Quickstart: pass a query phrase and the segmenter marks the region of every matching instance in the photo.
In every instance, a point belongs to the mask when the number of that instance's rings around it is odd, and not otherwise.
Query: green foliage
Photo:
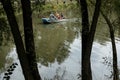
[[[70,9],[75,9],[79,7],[75,4],[73,3],[72,3],[70,4],[68,4],[67,8]]]
[[[2,45],[2,41],[5,39],[9,39],[10,31],[10,29],[5,18],[0,18],[0,45]]]
[[[6,21],[6,19],[4,18],[0,18],[0,31],[6,31],[6,28],[8,28]]]
[[[46,4],[48,5],[44,5],[43,8],[44,11],[48,11],[49,12],[53,10],[54,8],[54,6],[50,4]]]
[[[101,8],[103,12],[104,10],[104,13],[112,15],[111,14],[111,12],[112,12],[114,8],[112,7],[114,6],[113,3],[115,1],[111,0],[102,0],[102,4]]]
[[[0,5],[0,16],[4,14],[4,11],[2,5]]]
[[[66,14],[68,18],[69,14],[69,13],[73,12],[73,15],[75,13],[76,14],[77,13],[78,15],[79,9],[79,8],[76,1],[74,1],[70,3],[71,2],[64,4],[61,2],[58,3],[60,4],[56,4],[53,0],[53,3],[51,0],[49,3],[48,1],[45,5],[41,4],[37,5],[38,6],[36,10],[34,10],[38,12],[39,10],[39,16],[41,17],[45,16],[43,17],[48,17],[51,12],[55,13],[56,12],[61,13],[62,12],[66,17]],[[35,4],[34,6],[36,6]],[[32,6],[33,8],[33,5]]]
[[[10,34],[10,29],[5,18],[6,17],[0,17],[0,54],[1,52],[0,61],[1,61],[0,64],[0,68],[4,67],[4,62],[5,64],[6,60],[5,58],[7,54],[10,50],[10,45],[8,44],[8,40],[9,42],[11,37]],[[10,61],[10,60],[9,59],[9,61]]]
[[[116,9],[114,9],[119,16],[120,12],[120,0],[114,0],[114,8]]]

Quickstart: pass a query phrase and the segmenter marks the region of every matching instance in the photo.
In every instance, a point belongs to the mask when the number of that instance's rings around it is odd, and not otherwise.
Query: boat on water
[[[42,22],[45,24],[58,23],[59,22],[66,21],[66,19],[64,19],[64,17],[62,13],[61,14],[60,16],[57,12],[56,15],[56,17],[53,13],[52,11],[49,17],[50,18],[42,18]]]
[[[48,24],[61,22],[66,21],[66,19],[52,19],[52,20],[49,18],[42,18],[43,25],[44,24]]]

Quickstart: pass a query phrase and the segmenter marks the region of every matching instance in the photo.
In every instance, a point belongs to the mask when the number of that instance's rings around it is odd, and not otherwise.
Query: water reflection
[[[0,18],[0,45],[6,45],[8,43],[6,42],[10,40],[10,29],[5,18]],[[4,41],[4,42],[3,43],[3,41]]]
[[[11,35],[9,25],[8,27],[7,22],[5,18],[0,18],[0,56],[1,54],[0,59],[0,69],[2,69],[4,68],[6,62],[10,63],[6,60],[6,57],[8,53],[9,53],[12,46],[11,43],[12,43],[11,39]],[[0,70],[0,71],[1,71],[2,70]]]
[[[54,63],[56,59],[59,64],[63,62],[69,55],[69,50],[70,46],[69,48],[70,45],[73,41],[75,37],[75,32],[72,28],[64,26],[61,24],[51,24],[53,25],[50,25],[34,26],[38,28],[37,29],[35,32],[37,33],[34,33],[38,36],[35,37],[36,44],[36,48],[38,61],[42,64],[46,66],[48,66],[48,63]]]
[[[58,23],[46,25],[41,24],[39,19],[35,17],[33,23],[35,43],[36,51],[37,55],[38,65],[39,71],[41,75],[43,80],[53,79],[52,80],[58,79],[67,80],[78,80],[79,75],[81,70],[81,35],[80,37],[81,30],[80,23],[76,22],[68,22]],[[97,26],[97,31],[95,36],[93,48],[91,57],[92,65],[93,76],[93,80],[106,80],[105,78],[105,74],[108,74],[109,76],[109,71],[102,63],[102,58],[106,56],[111,56],[112,52],[110,39],[109,36],[109,31],[108,27],[104,24],[99,24],[98,28]],[[16,48],[12,45],[14,45],[12,42],[11,35],[7,34],[8,32],[2,30],[0,31],[2,36],[4,35],[4,37],[0,37],[1,40],[0,41],[1,42],[0,49],[1,57],[0,55],[0,80],[2,80],[2,78],[1,76],[4,75],[5,70],[1,69],[4,67],[5,68],[9,66],[11,64],[15,62],[17,62],[19,66],[16,68],[11,77],[11,80],[24,80],[24,79],[17,55],[16,52]],[[19,18],[17,19],[20,25],[21,34],[23,34],[22,22],[21,18]],[[117,41],[117,48],[119,48],[120,46],[120,42]],[[117,39],[120,41],[120,40],[118,37]],[[118,49],[118,53],[120,50]],[[7,35],[8,37],[8,38],[6,37]],[[119,54],[117,55],[120,56]]]
[[[109,33],[109,29],[107,25],[106,24],[102,24],[98,23],[97,30],[96,28],[95,41],[96,41],[101,44],[104,45],[106,44],[106,42],[110,41],[109,35],[110,37]]]

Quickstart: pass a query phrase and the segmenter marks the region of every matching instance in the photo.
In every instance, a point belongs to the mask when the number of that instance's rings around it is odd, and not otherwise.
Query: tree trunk
[[[117,54],[115,42],[114,30],[112,24],[106,15],[101,11],[102,16],[103,16],[107,23],[109,27],[110,31],[110,35],[112,44],[113,56],[113,80],[119,80],[118,68],[117,63]]]
[[[23,13],[24,24],[24,28],[25,40],[25,45],[28,58],[29,62],[30,65],[29,65],[32,71],[32,74],[35,80],[41,80],[41,78],[38,71],[36,57],[35,49],[34,40],[33,34],[32,19],[32,15],[30,3],[30,0],[21,0]]]
[[[96,0],[95,10],[94,13],[91,28],[90,26],[90,31],[89,28],[89,22],[87,21],[89,21],[88,17],[88,13],[86,0],[80,0],[81,5],[82,19],[82,80],[92,80],[91,64],[90,58],[91,54],[93,41],[96,28],[99,15],[100,8],[101,2],[101,0]]]
[[[82,75],[82,80],[92,80],[92,76],[90,64],[90,59],[87,54],[86,52],[87,42],[89,31],[89,23],[88,12],[86,0],[80,0],[81,5],[80,3],[81,7],[82,17],[82,67],[81,71]]]
[[[23,46],[22,38],[20,34],[20,33],[16,19],[14,13],[10,0],[1,0],[3,7],[7,15],[7,16],[11,29],[15,43],[18,55],[18,57],[20,61],[20,62],[23,72],[25,79],[26,80],[36,80],[32,78],[34,77],[33,76],[30,69],[28,60],[27,59],[27,55],[25,53],[24,44]]]

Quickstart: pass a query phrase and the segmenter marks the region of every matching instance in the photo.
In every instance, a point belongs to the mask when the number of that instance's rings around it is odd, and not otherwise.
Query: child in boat
[[[55,14],[58,19],[61,19],[60,15],[57,11],[56,14]]]
[[[62,13],[60,15],[61,19],[65,19],[65,18]]]
[[[60,15],[57,11],[56,13],[56,17],[59,19],[65,19],[61,11]]]

